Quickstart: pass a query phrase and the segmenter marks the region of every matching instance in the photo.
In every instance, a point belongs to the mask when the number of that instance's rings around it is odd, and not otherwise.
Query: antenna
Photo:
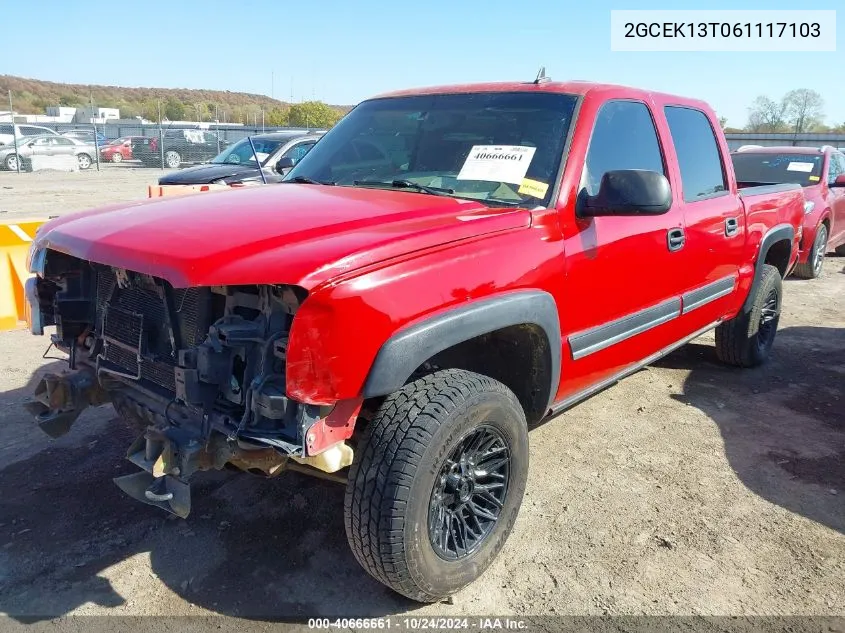
[[[546,76],[545,72],[545,68],[543,65],[539,70],[539,71],[533,83],[536,84],[545,83],[550,81],[550,78]]]

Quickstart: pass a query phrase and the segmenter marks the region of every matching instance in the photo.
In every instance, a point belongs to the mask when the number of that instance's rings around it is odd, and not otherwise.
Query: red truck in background
[[[781,306],[781,280],[795,266],[805,207],[800,185],[738,188],[726,143],[713,111],[703,102],[613,85],[537,82],[467,85],[399,92],[362,102],[326,134],[278,186],[112,206],[55,219],[41,228],[30,252],[30,328],[37,334],[55,324],[51,342],[69,354],[69,373],[45,376],[28,406],[41,428],[54,437],[66,431],[86,406],[111,402],[122,417],[143,431],[127,455],[142,470],[115,480],[132,497],[185,517],[190,510],[189,478],[197,471],[232,466],[271,477],[289,468],[341,478],[346,484],[345,523],[350,546],[363,567],[382,583],[417,601],[436,601],[476,579],[500,551],[514,524],[527,482],[529,425],[567,408],[714,327],[718,356],[729,365],[752,367],[765,361],[774,342]]]
[[[796,276],[807,279],[817,278],[821,274],[825,255],[829,250],[845,256],[845,154],[830,146],[815,148],[810,147],[746,146],[739,149],[731,155],[739,186],[792,183],[802,185],[805,199],[805,213],[803,221],[803,235],[800,245],[798,262],[794,271]]]

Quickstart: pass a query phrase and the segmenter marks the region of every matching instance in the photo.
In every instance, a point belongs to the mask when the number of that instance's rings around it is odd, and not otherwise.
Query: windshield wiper
[[[316,180],[301,176],[297,176],[292,178],[281,181],[282,182],[290,182],[302,184],[307,184],[330,185],[335,185],[336,183],[332,181],[328,181],[324,182]]]
[[[356,186],[379,186],[383,187],[386,186],[398,189],[411,189],[420,192],[436,195],[449,195],[454,194],[454,190],[448,188],[432,187],[423,185],[407,180],[397,179],[390,182],[370,180],[357,180],[352,183]]]

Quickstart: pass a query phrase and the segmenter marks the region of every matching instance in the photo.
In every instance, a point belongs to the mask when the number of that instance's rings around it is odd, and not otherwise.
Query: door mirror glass
[[[608,171],[603,174],[598,191],[595,196],[583,195],[578,206],[578,215],[582,217],[617,216],[662,215],[670,209],[672,200],[671,191],[668,180],[661,174],[654,171],[629,169]]]

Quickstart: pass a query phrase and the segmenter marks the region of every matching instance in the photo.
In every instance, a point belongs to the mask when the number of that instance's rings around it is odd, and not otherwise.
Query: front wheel
[[[806,279],[813,279],[818,278],[821,274],[823,267],[824,258],[826,253],[828,240],[828,232],[826,224],[820,224],[816,231],[816,236],[811,250],[808,256],[807,263],[796,265],[794,274],[798,277]]]
[[[111,160],[111,162],[115,163],[119,163],[123,160],[123,156],[120,152],[116,152],[112,155]]]
[[[86,154],[80,154],[77,156],[79,168],[82,170],[88,169],[91,165],[91,158]]]
[[[525,415],[515,395],[507,387],[492,378],[462,370],[442,370],[419,379],[387,397],[367,429],[358,450],[360,457],[351,467],[344,504],[346,534],[356,559],[373,577],[399,593],[419,602],[433,602],[452,594],[479,577],[500,552],[515,522],[525,489],[528,466],[528,436]]]
[[[7,170],[12,171],[17,171],[18,167],[18,161],[19,159],[17,155],[13,153],[8,155],[5,160],[5,166]]]
[[[764,263],[760,280],[755,290],[750,310],[741,312],[731,320],[719,325],[715,332],[716,350],[718,358],[724,363],[742,367],[752,367],[760,365],[767,360],[775,338],[782,305],[782,280],[778,268]]]

